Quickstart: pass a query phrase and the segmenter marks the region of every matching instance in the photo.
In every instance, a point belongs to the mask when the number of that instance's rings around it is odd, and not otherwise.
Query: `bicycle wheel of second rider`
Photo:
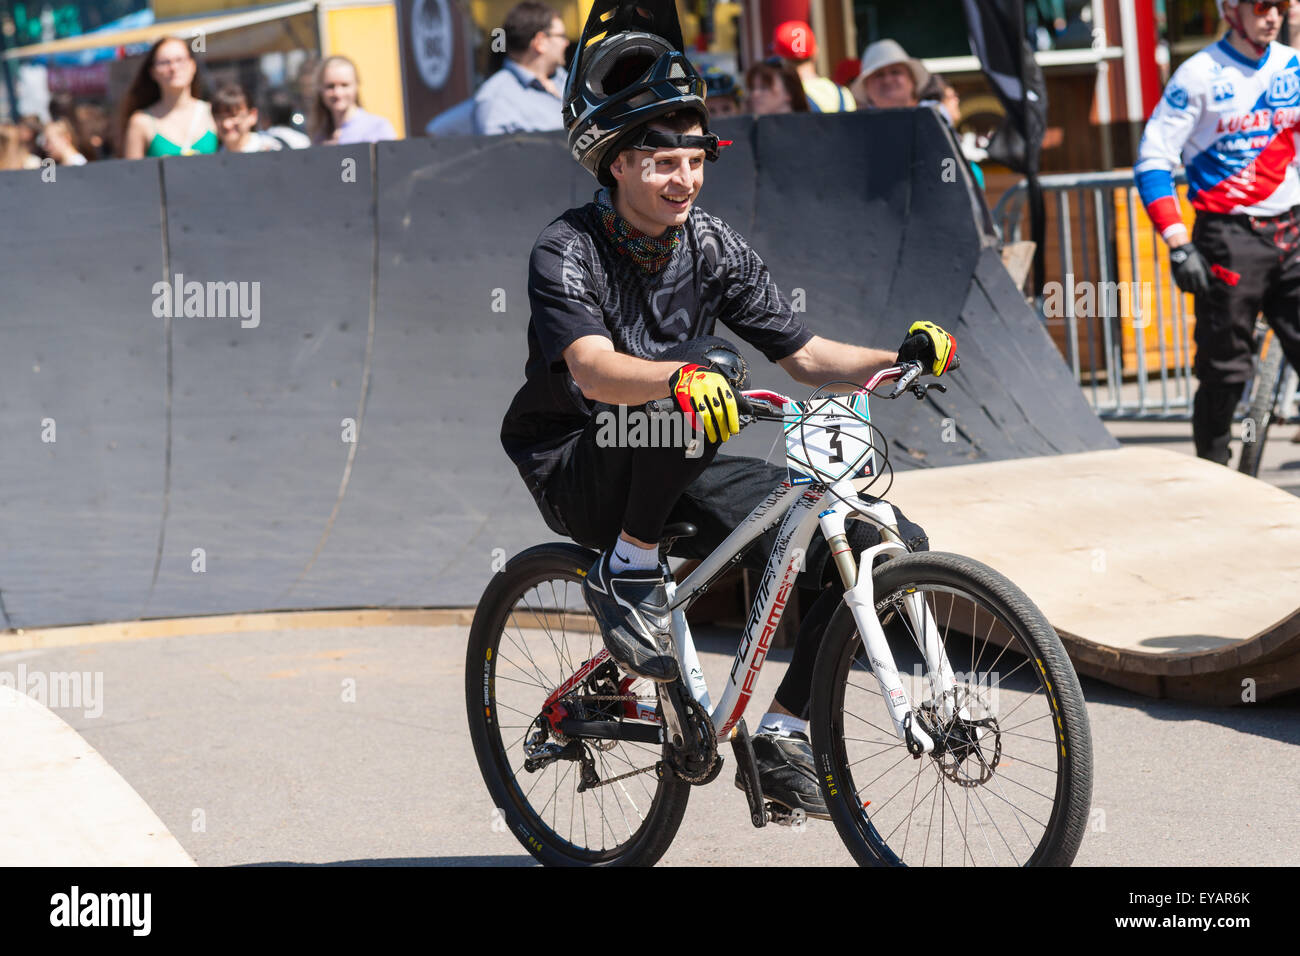
[[[1055,631],[1028,598],[1005,577],[974,560],[957,555],[929,552],[902,556],[879,565],[873,573],[877,612],[914,711],[939,728],[936,752],[913,758],[897,737],[850,611],[842,604],[828,627],[816,662],[812,701],[812,740],[825,795],[837,830],[855,859],[863,865],[1069,865],[1078,850],[1087,821],[1091,796],[1091,749],[1089,725],[1079,682]],[[956,715],[943,720],[930,692],[916,630],[904,607],[922,594],[957,679]]]
[[[1260,364],[1255,378],[1250,405],[1243,423],[1250,422],[1253,433],[1250,441],[1243,440],[1238,470],[1253,477],[1257,476],[1270,426],[1273,422],[1274,413],[1284,369],[1284,356],[1276,337],[1272,337],[1266,358]]]
[[[652,865],[671,844],[685,811],[690,785],[665,771],[661,779],[654,769],[663,756],[660,745],[623,741],[558,739],[539,712],[551,693],[603,649],[603,641],[582,597],[582,580],[596,555],[574,544],[556,543],[531,548],[512,559],[490,582],[478,606],[471,629],[466,662],[466,701],[471,737],[482,775],[496,807],[495,815],[531,854],[547,865]],[[630,693],[655,706],[653,685],[642,680],[626,685],[625,676],[610,662],[564,697],[571,711],[586,707],[588,719],[618,720],[625,702],[593,699]],[[525,761],[550,745],[566,753],[529,770]],[[580,790],[584,760],[605,785]]]

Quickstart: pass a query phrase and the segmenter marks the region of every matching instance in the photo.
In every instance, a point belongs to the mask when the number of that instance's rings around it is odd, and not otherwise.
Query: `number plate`
[[[852,479],[874,477],[874,458],[867,397],[865,393],[853,397],[851,401],[846,397],[834,397],[811,403],[791,403],[784,406],[787,465],[792,483],[832,482],[847,478]]]

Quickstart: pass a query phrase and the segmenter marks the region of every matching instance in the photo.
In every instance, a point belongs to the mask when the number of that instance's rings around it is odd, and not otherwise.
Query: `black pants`
[[[1208,293],[1195,297],[1196,374],[1200,382],[1193,408],[1193,431],[1198,456],[1227,464],[1232,416],[1244,386],[1252,374],[1253,336],[1256,316],[1263,312],[1290,364],[1300,367],[1300,206],[1282,215],[1268,218],[1198,212],[1192,239],[1215,273]]]
[[[610,547],[623,529],[642,540],[655,541],[665,523],[691,522],[700,529],[695,537],[678,540],[671,553],[675,556],[701,559],[710,554],[787,475],[786,470],[758,459],[717,455],[718,444],[709,444],[699,458],[688,458],[681,448],[603,447],[595,416],[584,433],[563,458],[546,486],[547,504],[563,522],[569,535],[580,544],[602,550]],[[791,665],[775,695],[779,704],[796,715],[804,715],[810,698],[812,670],[824,630],[842,597],[843,587],[823,536],[817,532],[809,546],[799,586],[819,593],[800,624]],[[778,528],[771,529],[750,547],[741,563],[750,569],[763,570],[776,538]],[[865,521],[850,520],[846,531],[855,552],[879,543],[879,531]],[[914,551],[929,548],[924,531],[895,509],[903,538]]]

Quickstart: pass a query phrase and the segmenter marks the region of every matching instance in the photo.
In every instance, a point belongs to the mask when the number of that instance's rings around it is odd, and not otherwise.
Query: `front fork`
[[[857,503],[854,507],[875,519],[881,529],[882,543],[863,552],[856,563],[845,532],[845,516],[850,507],[843,502],[858,499],[850,482],[839,482],[831,488],[834,504],[819,515],[819,522],[845,586],[844,599],[849,606],[897,736],[907,743],[909,751],[916,756],[935,750],[935,741],[918,719],[900,679],[895,661],[877,614],[871,573],[875,558],[882,554],[896,555],[909,553],[898,534],[893,509],[887,502]],[[954,716],[955,678],[941,640],[936,622],[922,591],[903,595],[903,605],[915,635],[922,635],[921,642],[931,694],[940,715],[947,721]]]

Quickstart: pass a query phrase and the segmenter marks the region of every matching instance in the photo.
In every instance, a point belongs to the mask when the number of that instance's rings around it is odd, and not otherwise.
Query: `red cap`
[[[816,40],[812,29],[805,21],[791,20],[782,23],[775,28],[773,40],[773,54],[786,59],[799,60],[810,59],[816,55]]]
[[[841,60],[833,70],[831,78],[836,84],[847,87],[856,79],[860,71],[860,60],[856,58],[847,58]]]

